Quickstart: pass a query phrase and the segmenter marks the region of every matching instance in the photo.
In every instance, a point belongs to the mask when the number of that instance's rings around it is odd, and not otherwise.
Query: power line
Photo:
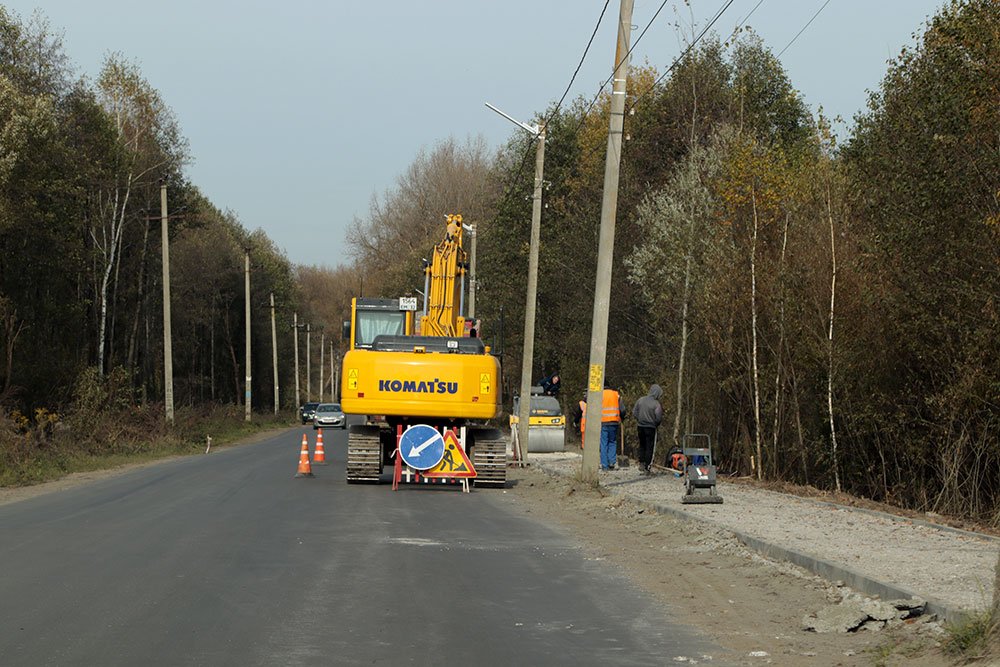
[[[558,111],[569,92],[582,66],[597,33],[610,2],[610,0],[606,0],[604,6],[592,33],[582,56],[562,96],[547,120],[550,121]]]
[[[621,65],[631,54],[648,30],[668,1],[664,0],[640,34],[620,61],[616,63],[611,74],[600,86],[597,92],[591,100],[582,114],[580,122],[574,130],[573,134],[574,136],[578,133],[590,111],[596,103],[607,85],[614,77]]]
[[[547,126],[556,115],[569,92],[588,54],[611,0],[605,0],[604,5],[583,53],[577,66],[564,92],[551,113],[545,120],[542,126]],[[498,208],[506,202],[512,191],[514,186],[520,179],[531,151],[531,145],[529,141],[521,158],[518,169],[513,178],[509,180],[504,193],[499,202]]]
[[[823,4],[803,27],[782,50],[775,57],[780,58],[783,53],[787,50],[818,16],[829,3],[832,0],[826,0]]]
[[[710,21],[688,46],[681,55],[677,57],[665,71],[655,80],[651,86],[634,100],[626,113],[626,115],[632,111],[639,101],[643,97],[656,87],[662,80],[676,68],[681,61],[685,58],[732,4],[735,0],[727,0]]]
[[[656,87],[693,49],[697,44],[722,16],[729,7],[733,4],[734,0],[728,0],[720,8],[709,22],[688,46],[683,53],[674,60],[671,64],[653,83],[647,90],[638,95],[626,111],[626,116],[630,114],[642,98]],[[583,114],[574,134],[576,134],[582,126],[594,102],[594,100]],[[600,149],[603,145],[596,145],[583,157],[588,158]],[[764,0],[760,0],[757,5],[743,20],[745,22],[749,17]]]
[[[757,4],[751,9],[749,13],[740,20],[737,24],[727,41],[736,35],[739,31],[760,6],[764,0],[758,0]]]

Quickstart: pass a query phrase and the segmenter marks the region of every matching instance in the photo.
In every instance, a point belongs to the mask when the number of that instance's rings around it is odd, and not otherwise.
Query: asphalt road
[[[407,486],[394,493],[388,485],[347,485],[344,479],[345,432],[325,430],[328,467],[314,466],[315,479],[294,478],[302,432],[314,435],[313,429],[294,429],[259,443],[166,462],[71,489],[0,506],[0,665],[321,665],[342,664],[615,665],[667,664],[676,656],[694,656],[719,650],[676,620],[603,561],[590,559],[572,537],[530,519],[500,490],[479,489],[465,495],[453,487]]]

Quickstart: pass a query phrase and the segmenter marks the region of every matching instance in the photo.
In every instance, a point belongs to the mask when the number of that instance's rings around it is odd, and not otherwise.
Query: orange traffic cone
[[[325,458],[325,453],[323,441],[323,429],[318,430],[316,445],[313,458],[313,464],[318,465],[327,465]]]
[[[303,434],[300,453],[300,457],[298,466],[298,470],[295,477],[313,477],[309,457],[308,443],[306,435]]]

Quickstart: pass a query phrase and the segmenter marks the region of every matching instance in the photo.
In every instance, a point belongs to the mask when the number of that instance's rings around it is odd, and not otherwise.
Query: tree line
[[[0,6],[0,350],[0,407],[6,412],[69,411],[85,392],[79,383],[103,382],[116,373],[132,406],[162,406],[164,393],[160,185],[166,183],[169,212],[174,390],[176,405],[241,404],[245,395],[244,256],[250,254],[251,275],[253,408],[263,411],[273,408],[270,309],[271,293],[277,303],[280,407],[294,408],[292,315],[296,311],[316,332],[313,351],[318,357],[323,319],[338,330],[342,313],[321,313],[316,277],[335,282],[342,272],[295,266],[263,231],[246,229],[233,211],[220,210],[186,177],[189,149],[173,112],[137,66],[121,54],[109,54],[94,79],[76,75],[60,39],[40,13],[25,19]],[[300,342],[305,373],[305,330]]]
[[[661,441],[670,445],[688,433],[709,433],[724,471],[848,492],[917,509],[945,511],[997,524],[1000,487],[998,325],[1000,193],[1000,6],[989,0],[954,0],[928,21],[916,43],[891,61],[884,79],[843,138],[806,103],[769,47],[751,32],[703,41],[667,73],[647,66],[630,68],[621,172],[607,361],[608,377],[632,403],[655,381],[665,389]],[[347,235],[354,261],[334,269],[294,266],[263,232],[245,230],[235,213],[217,209],[184,174],[189,150],[170,108],[132,62],[113,53],[94,80],[75,76],[59,40],[41,17],[25,20],[0,8],[0,404],[6,414],[88,406],[156,410],[164,401],[158,188],[166,182],[170,204],[175,400],[179,405],[239,404],[244,397],[243,257],[251,257],[254,409],[271,409],[269,295],[278,301],[279,358],[292,360],[291,314],[313,325],[314,374],[320,337],[337,339],[351,296],[414,296],[422,287],[422,260],[441,236],[445,213],[460,213],[478,228],[478,315],[486,341],[502,354],[506,389],[518,386],[531,202],[533,142],[518,133],[496,152],[479,139],[447,139],[421,152]],[[607,95],[537,112],[547,131],[534,379],[559,371],[567,410],[581,397],[586,380],[609,103]],[[278,369],[283,408],[293,407],[294,373],[285,361]]]
[[[952,512],[995,524],[1000,521],[998,320],[1000,191],[1000,6],[989,0],[955,0],[929,19],[915,45],[901,51],[843,139],[831,131],[831,120],[810,109],[769,47],[751,32],[702,42],[665,76],[648,67],[631,67],[621,171],[607,362],[608,377],[634,403],[653,381],[663,385],[666,417],[659,437],[668,444],[695,432],[711,435],[724,471],[852,493],[917,509]],[[440,234],[441,214],[457,211],[479,224],[477,308],[487,340],[497,342],[502,321],[507,386],[517,386],[525,292],[534,145],[518,133],[494,155],[478,141],[447,140],[417,156],[395,186],[374,202],[351,241],[358,267],[390,264],[370,285],[385,295],[415,294],[421,259]],[[581,397],[586,382],[608,111],[607,96],[537,113],[547,129],[534,379],[559,371],[567,410]]]

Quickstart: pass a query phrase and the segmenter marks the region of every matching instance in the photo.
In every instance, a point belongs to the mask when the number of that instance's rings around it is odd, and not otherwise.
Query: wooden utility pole
[[[274,415],[277,415],[279,411],[279,392],[278,369],[278,361],[276,335],[275,306],[273,291],[270,295],[271,322],[272,344],[273,377],[274,409]]]
[[[174,421],[174,406],[172,360],[171,308],[170,289],[168,220],[167,199],[167,184],[160,182],[161,218],[162,277],[163,289],[163,318],[165,417],[167,423],[172,425]]]
[[[306,323],[306,337],[307,341],[306,358],[306,398],[307,402],[311,402],[311,364],[310,360],[311,346],[311,323]]]
[[[250,266],[249,249],[245,254],[245,366],[246,370],[245,391],[245,421],[249,422],[251,418],[252,386],[251,361],[251,322],[250,318],[251,314],[250,307]]]
[[[605,371],[609,309],[612,277],[614,240],[624,113],[633,0],[621,0],[618,35],[610,110],[609,130],[603,191],[594,302],[587,400],[590,428],[586,429],[581,473],[584,478],[596,478],[600,455],[601,420]]]

